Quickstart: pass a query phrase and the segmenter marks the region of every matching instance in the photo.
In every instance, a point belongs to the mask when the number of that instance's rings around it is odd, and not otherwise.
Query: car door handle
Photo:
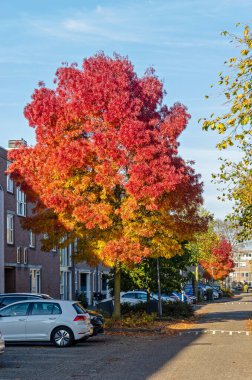
[[[19,321],[25,321],[27,319],[25,318],[20,318]]]
[[[49,317],[49,320],[56,320],[56,317]]]

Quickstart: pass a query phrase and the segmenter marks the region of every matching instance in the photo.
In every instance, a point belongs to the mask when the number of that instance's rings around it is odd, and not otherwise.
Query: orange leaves
[[[100,255],[101,260],[107,265],[111,266],[115,263],[123,262],[127,264],[134,263],[140,263],[143,258],[150,256],[150,250],[141,246],[139,242],[135,242],[130,239],[125,237],[121,237],[120,239],[116,240],[109,241],[108,243],[102,251]]]
[[[98,227],[101,229],[105,229],[111,226],[112,222],[109,216],[112,212],[112,208],[110,205],[102,203],[97,204],[93,204],[90,202],[85,203],[87,204],[83,204],[79,206],[76,206],[73,212],[73,217],[77,218],[76,219],[76,222],[83,223],[85,224],[87,229],[92,229],[96,227]]]

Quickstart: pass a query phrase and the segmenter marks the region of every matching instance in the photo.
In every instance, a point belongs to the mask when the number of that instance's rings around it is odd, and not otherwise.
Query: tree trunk
[[[114,283],[114,307],[113,318],[117,320],[121,318],[121,310],[120,299],[121,281],[121,271],[120,264],[116,264],[115,266]]]

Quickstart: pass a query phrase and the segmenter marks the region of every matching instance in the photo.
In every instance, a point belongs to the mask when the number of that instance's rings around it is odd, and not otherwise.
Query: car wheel
[[[59,327],[55,329],[54,329],[51,335],[51,340],[53,344],[57,347],[68,347],[72,345],[74,341],[74,337],[72,332],[69,328],[65,327]]]

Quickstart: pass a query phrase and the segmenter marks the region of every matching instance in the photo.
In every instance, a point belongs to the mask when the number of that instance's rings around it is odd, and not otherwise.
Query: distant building
[[[236,246],[233,252],[233,257],[235,264],[234,272],[229,275],[230,280],[233,285],[235,285],[239,283],[246,283],[252,286],[252,240],[245,242],[236,245]]]

